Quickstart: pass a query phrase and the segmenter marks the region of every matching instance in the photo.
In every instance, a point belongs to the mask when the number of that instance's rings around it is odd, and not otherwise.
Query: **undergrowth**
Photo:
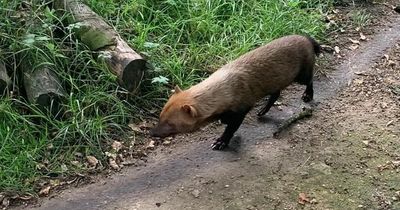
[[[324,24],[321,17],[323,11],[331,5],[327,1],[275,0],[268,1],[254,0],[120,0],[86,0],[87,4],[110,23],[133,48],[147,57],[154,67],[146,75],[146,80],[137,96],[130,96],[116,84],[116,78],[100,63],[96,61],[94,53],[77,39],[64,20],[67,14],[59,13],[51,8],[51,1],[42,1],[0,0],[0,60],[4,62],[13,81],[12,91],[0,99],[0,193],[21,194],[26,193],[35,194],[39,191],[38,181],[44,177],[66,177],[75,173],[88,171],[85,165],[77,165],[76,162],[84,162],[87,155],[93,155],[103,162],[108,145],[114,140],[124,141],[127,135],[133,135],[126,130],[129,120],[136,120],[165,101],[171,86],[177,84],[185,88],[199,81],[223,64],[247,51],[281,36],[289,34],[307,34],[324,40]],[[49,68],[56,73],[65,89],[65,97],[60,111],[56,117],[28,102],[23,85],[23,74],[45,67]]]

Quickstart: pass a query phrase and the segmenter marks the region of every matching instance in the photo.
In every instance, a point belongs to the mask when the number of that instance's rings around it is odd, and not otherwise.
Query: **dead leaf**
[[[46,166],[43,164],[42,163],[38,163],[36,166],[37,169],[39,170],[46,169]]]
[[[340,52],[340,50],[338,46],[335,46],[334,49],[336,54],[339,54]]]
[[[109,164],[111,167],[112,168],[115,170],[119,170],[120,168],[116,162],[115,160],[110,158],[109,160]]]
[[[388,62],[388,66],[393,66],[391,67],[396,66],[396,64],[393,60],[389,60]]]
[[[5,197],[4,199],[3,197],[2,204],[3,209],[6,209],[9,205],[10,203],[9,198]]]
[[[166,139],[163,143],[163,145],[167,146],[171,144],[171,141],[167,140]]]
[[[71,161],[71,164],[77,167],[81,167],[83,165],[78,161]]]
[[[47,196],[49,194],[51,187],[52,186],[47,186],[43,188],[39,191],[39,195],[42,196]]]
[[[93,156],[86,156],[86,158],[90,166],[96,167],[98,165],[99,161]]]
[[[121,142],[117,141],[114,141],[111,146],[113,149],[114,150],[117,152],[118,152],[122,149],[122,145],[123,146]]]
[[[305,193],[300,193],[298,199],[298,203],[304,205],[307,203],[311,202],[310,201],[308,197]]]
[[[148,129],[153,127],[154,126],[150,123],[146,122],[143,122],[138,125],[140,129]]]
[[[386,60],[387,62],[389,59],[389,55],[385,54],[384,53],[384,57]]]
[[[191,194],[196,198],[198,198],[200,194],[200,191],[196,189],[192,191]]]
[[[360,44],[360,41],[352,39],[353,38],[349,38],[350,41],[354,44]]]
[[[355,29],[357,32],[360,31],[360,27],[356,27]]]
[[[353,83],[358,85],[363,83],[365,81],[362,79],[357,79],[359,78],[355,79],[354,78]]]
[[[59,186],[61,183],[59,179],[54,179],[56,180],[50,180],[50,185],[54,187],[57,186]]]
[[[336,15],[334,14],[330,14],[326,16],[327,21],[331,21],[336,18]]]
[[[356,50],[359,46],[359,45],[354,44],[348,47],[350,48],[348,49],[352,50]]]
[[[154,149],[155,147],[155,141],[153,140],[151,140],[147,146],[146,149]]]
[[[108,158],[109,157],[113,159],[116,159],[117,158],[117,154],[113,152],[105,152],[105,154]]]
[[[131,130],[137,133],[141,133],[142,131],[137,125],[133,124],[132,124],[127,125],[131,128]]]
[[[360,38],[363,42],[364,41],[367,39],[365,35],[361,32],[360,34]]]

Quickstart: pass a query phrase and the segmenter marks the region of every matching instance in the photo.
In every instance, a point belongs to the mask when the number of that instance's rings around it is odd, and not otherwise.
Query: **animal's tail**
[[[321,49],[322,51],[320,44],[313,38],[309,36],[306,36],[307,38],[311,43],[313,45],[314,51],[317,57],[318,56],[321,54]]]

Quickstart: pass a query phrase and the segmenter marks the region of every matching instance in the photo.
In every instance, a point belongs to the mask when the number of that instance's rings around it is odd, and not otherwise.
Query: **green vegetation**
[[[127,132],[127,125],[130,120],[138,119],[140,114],[148,111],[144,107],[159,105],[165,100],[171,86],[177,84],[183,87],[187,87],[199,81],[209,72],[231,59],[257,46],[284,35],[296,33],[309,34],[320,39],[324,39],[324,25],[320,13],[329,6],[327,1],[273,0],[268,1],[256,0],[167,0],[163,1],[149,0],[90,0],[86,1],[96,12],[116,27],[121,36],[129,42],[133,48],[147,56],[155,68],[149,72],[140,92],[137,96],[130,96],[116,85],[115,78],[102,64],[97,62],[92,53],[76,39],[71,31],[72,26],[63,25],[65,18],[51,8],[51,1],[40,1],[0,0],[0,59],[5,62],[14,82],[12,93],[0,99],[0,192],[19,193],[34,193],[38,191],[37,181],[44,176],[61,177],[87,170],[86,166],[72,165],[72,161],[85,162],[85,155],[93,155],[104,162],[108,144],[114,140],[124,141],[127,135],[134,135]],[[21,80],[22,71],[34,70],[43,66],[48,66],[60,77],[67,93],[60,116],[56,118],[28,103],[25,98]],[[22,63],[29,63],[30,69],[22,69]],[[76,156],[77,151],[84,156]]]
[[[363,28],[365,26],[369,24],[371,19],[371,14],[365,9],[361,9],[363,10],[354,10],[354,11],[350,13],[350,17],[352,20],[353,24],[357,27]]]

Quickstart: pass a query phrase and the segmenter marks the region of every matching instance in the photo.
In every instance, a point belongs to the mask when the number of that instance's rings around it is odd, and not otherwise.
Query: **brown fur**
[[[215,72],[202,82],[184,91],[182,91],[178,88],[165,105],[160,115],[160,123],[151,131],[151,135],[163,137],[177,133],[182,133],[194,131],[209,122],[219,118],[221,114],[228,112],[238,113],[253,107],[256,102],[262,98],[280,91],[295,81],[304,84],[312,82],[313,69],[315,61],[315,55],[317,52],[310,38],[296,35],[292,35],[277,39],[266,45],[260,47],[241,56],[235,60],[225,65]]]

